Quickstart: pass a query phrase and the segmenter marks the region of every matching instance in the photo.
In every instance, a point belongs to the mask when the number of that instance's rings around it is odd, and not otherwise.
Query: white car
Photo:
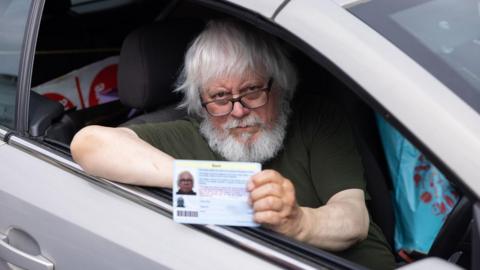
[[[234,17],[277,36],[290,48],[292,59],[298,67],[301,80],[299,91],[317,91],[346,102],[365,167],[368,189],[372,197],[369,207],[373,220],[380,225],[391,244],[393,240],[394,213],[389,193],[391,187],[381,146],[375,127],[374,112],[382,115],[429,158],[460,191],[461,199],[445,222],[428,255],[408,265],[399,259],[398,266],[407,269],[480,269],[480,203],[480,0],[474,0],[232,0],[228,1],[196,0],[0,0],[0,269],[275,269],[364,269],[364,267],[332,254],[278,235],[268,230],[209,225],[204,226],[176,224],[172,219],[171,191],[123,185],[88,175],[71,159],[69,144],[76,131],[89,124],[115,126],[180,118],[184,113],[173,109],[179,98],[170,92],[188,42],[209,18]],[[158,24],[164,25],[162,32],[155,33]]]

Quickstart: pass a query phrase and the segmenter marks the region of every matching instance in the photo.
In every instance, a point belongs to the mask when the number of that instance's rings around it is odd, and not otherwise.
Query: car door
[[[88,176],[67,156],[36,142],[28,137],[26,130],[30,74],[33,57],[31,53],[34,46],[39,19],[44,1],[22,0],[1,0],[0,5],[0,136],[0,269],[99,269],[161,269],[165,268],[186,269],[236,268],[269,269],[276,266],[254,255],[192,227],[174,223],[168,211],[170,205],[151,197],[145,197],[126,187],[101,179],[95,179]],[[243,245],[249,245],[248,241],[243,241]]]

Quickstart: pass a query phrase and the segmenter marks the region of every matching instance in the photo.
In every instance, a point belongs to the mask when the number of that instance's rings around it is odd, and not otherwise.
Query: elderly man
[[[193,177],[191,173],[187,171],[184,171],[179,174],[177,181],[178,190],[175,194],[184,195],[196,195],[196,194],[193,190]]]
[[[293,97],[297,81],[295,71],[282,48],[274,38],[238,22],[226,21],[214,21],[209,23],[187,51],[177,90],[184,94],[182,105],[191,116],[187,119],[164,123],[145,124],[126,128],[113,128],[90,126],[83,129],[74,137],[71,148],[74,159],[89,173],[129,184],[165,187],[172,187],[174,158],[208,160],[250,161],[261,162],[265,170],[253,176],[248,186],[255,221],[275,231],[326,250],[373,268],[394,268],[393,257],[379,228],[370,221],[365,202],[365,186],[360,159],[355,149],[345,115],[329,101],[306,95]]]

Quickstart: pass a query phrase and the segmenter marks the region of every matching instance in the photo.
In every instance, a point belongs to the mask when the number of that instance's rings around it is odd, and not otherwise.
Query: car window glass
[[[31,0],[10,0],[10,1],[0,1],[0,124],[12,128],[14,124],[15,100],[15,94],[17,86],[17,82],[21,52],[26,23],[31,2]]]
[[[397,1],[393,0],[379,1],[375,0],[353,6],[349,10],[396,45],[435,76],[478,112],[480,112],[480,23],[479,2],[474,0],[456,1],[445,0]]]

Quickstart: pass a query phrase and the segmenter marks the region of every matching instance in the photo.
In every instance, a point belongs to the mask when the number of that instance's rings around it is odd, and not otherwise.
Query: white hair
[[[281,93],[280,98],[290,101],[293,96],[297,82],[297,77],[295,69],[287,57],[285,51],[275,38],[251,27],[230,20],[210,21],[205,28],[194,41],[186,53],[183,69],[178,79],[176,91],[185,94],[179,107],[186,108],[188,113],[204,117],[201,104],[200,93],[210,81],[220,78],[228,78],[232,76],[241,76],[252,72],[266,79],[272,77],[276,89]]]

